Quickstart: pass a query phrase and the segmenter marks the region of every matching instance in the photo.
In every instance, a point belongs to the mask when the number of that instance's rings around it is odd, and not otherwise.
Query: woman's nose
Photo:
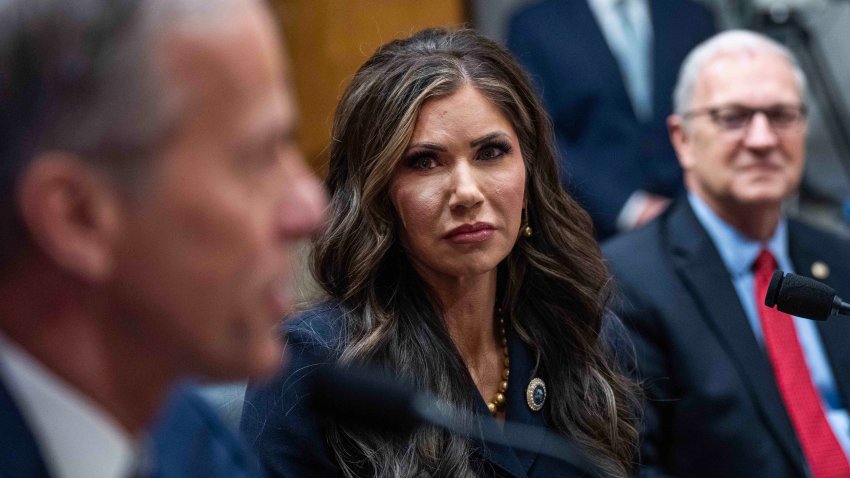
[[[479,179],[474,167],[468,161],[459,161],[452,172],[452,187],[453,189],[450,201],[450,206],[452,209],[461,208],[472,208],[479,204],[483,201],[483,195],[480,188]]]

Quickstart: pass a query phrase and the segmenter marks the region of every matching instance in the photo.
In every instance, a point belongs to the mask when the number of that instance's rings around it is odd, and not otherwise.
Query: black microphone
[[[822,321],[836,315],[850,315],[850,305],[837,296],[835,290],[827,285],[810,278],[790,273],[786,274],[777,269],[773,274],[764,301],[766,306],[777,309],[788,314],[809,319]]]
[[[510,434],[501,432],[492,420],[473,421],[470,414],[463,414],[450,405],[431,396],[418,392],[412,387],[397,380],[393,381],[377,371],[363,368],[322,365],[315,371],[311,388],[312,404],[315,410],[322,415],[353,427],[360,427],[378,432],[406,436],[425,424],[436,426],[457,435],[469,438],[477,438],[487,443],[536,452],[556,459],[570,465],[582,474],[599,477],[606,476],[576,446],[560,436],[543,429],[515,422],[505,422],[505,430],[510,429]]]

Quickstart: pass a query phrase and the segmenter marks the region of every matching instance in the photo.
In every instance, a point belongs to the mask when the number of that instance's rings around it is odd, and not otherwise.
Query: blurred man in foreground
[[[324,205],[324,193],[303,162],[294,142],[295,111],[272,18],[259,2],[248,0],[11,0],[0,3],[0,272],[0,476],[106,477],[148,473],[174,477],[173,463],[192,471],[192,459],[204,460],[204,469],[239,465],[236,455],[218,447],[216,457],[149,456],[151,469],[139,468],[143,437],[176,380],[189,375],[228,379],[273,372],[279,365],[281,349],[273,328],[288,307],[287,292],[293,243],[318,227]],[[168,453],[179,453],[182,439],[167,432],[192,434],[192,427],[210,425],[212,414],[178,411],[171,415],[187,422],[164,425]],[[186,452],[199,453],[197,436]],[[236,467],[221,476],[238,476]]]
[[[617,284],[624,297],[621,313],[636,342],[640,372],[649,393],[642,444],[643,474],[697,477],[849,477],[850,423],[847,406],[850,395],[850,321],[811,322],[766,308],[763,303],[769,279],[776,268],[810,276],[829,284],[845,297],[850,293],[850,243],[784,216],[782,203],[797,191],[803,167],[806,130],[805,79],[790,51],[767,38],[750,32],[734,31],[720,34],[697,47],[684,62],[675,93],[675,113],[667,120],[689,194],[647,227],[607,243],[604,248]]]

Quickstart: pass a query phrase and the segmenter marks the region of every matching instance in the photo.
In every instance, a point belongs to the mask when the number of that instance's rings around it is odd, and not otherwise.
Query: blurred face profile
[[[694,116],[679,130],[680,140],[674,139],[689,188],[717,210],[732,214],[741,206],[778,206],[795,191],[800,181],[804,162],[804,147],[806,131],[805,115],[801,113],[803,98],[791,65],[781,56],[768,52],[722,54],[705,64],[695,85],[691,111],[713,112]]]
[[[398,227],[402,243],[416,268],[431,285],[450,282],[455,278],[475,276],[490,272],[508,255],[517,240],[525,194],[525,169],[518,139],[513,126],[497,107],[468,84],[449,96],[432,99],[423,104],[416,123],[411,141],[399,162],[390,183],[390,197],[400,222]]]
[[[178,125],[152,164],[142,193],[127,199],[122,211],[122,233],[115,252],[115,279],[112,285],[120,317],[138,330],[139,340],[152,340],[170,363],[180,364],[183,373],[202,373],[221,379],[273,371],[279,365],[281,349],[274,328],[289,308],[288,292],[294,243],[311,233],[320,223],[325,201],[323,190],[304,163],[293,139],[295,108],[287,87],[279,41],[267,12],[245,1],[222,15],[222,20],[199,28],[204,31],[175,32],[167,38],[168,47],[160,51],[169,86],[183,92]]]

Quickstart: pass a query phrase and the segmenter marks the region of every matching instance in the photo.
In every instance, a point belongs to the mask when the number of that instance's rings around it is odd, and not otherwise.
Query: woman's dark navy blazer
[[[342,476],[333,455],[323,436],[324,418],[316,414],[310,407],[310,392],[306,385],[310,376],[319,365],[333,362],[341,334],[340,319],[344,311],[335,305],[324,304],[286,323],[283,328],[287,342],[285,364],[280,374],[271,382],[251,384],[247,392],[241,423],[242,433],[259,453],[263,465],[271,477]],[[477,442],[472,460],[480,460],[474,468],[482,470],[481,476],[516,477],[574,477],[582,475],[573,466],[537,453]],[[547,429],[547,402],[539,412],[531,411],[526,401],[526,388],[534,377],[535,357],[530,348],[514,333],[509,333],[510,372],[506,408],[506,421]],[[495,422],[488,412],[485,402],[480,400],[478,420],[487,421],[486,428],[492,428]],[[540,450],[544,443],[542,434],[529,442],[532,448]],[[509,422],[503,432],[507,435],[512,434]]]

